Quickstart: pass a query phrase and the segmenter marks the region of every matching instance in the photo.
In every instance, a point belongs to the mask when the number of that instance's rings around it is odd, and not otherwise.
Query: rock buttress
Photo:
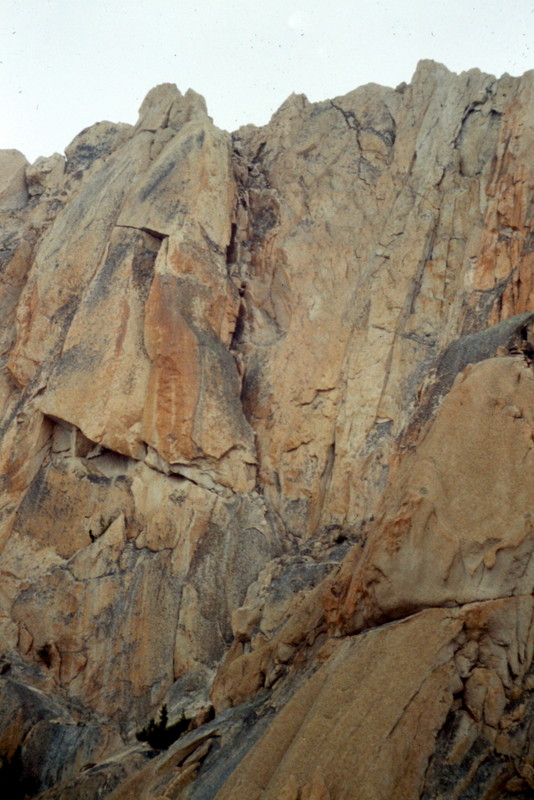
[[[532,204],[533,76],[497,79],[474,70],[458,76],[431,62],[421,62],[410,85],[391,89],[371,85],[321,104],[293,95],[264,128],[244,127],[231,136],[214,128],[200,96],[165,83],[148,94],[135,127],[102,122],[82,132],[65,151],[29,165],[21,154],[7,150],[0,162],[1,281],[0,608],[2,704],[2,771],[51,797],[150,797],[155,792],[187,800],[240,796],[333,800],[345,794],[415,798],[528,794],[532,785],[530,706],[532,646]],[[185,709],[191,729],[168,753],[150,761],[143,744],[117,751],[165,702],[173,723]],[[25,691],[38,699],[31,714]]]

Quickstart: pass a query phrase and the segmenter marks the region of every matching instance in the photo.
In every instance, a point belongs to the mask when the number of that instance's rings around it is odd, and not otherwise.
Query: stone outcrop
[[[217,800],[246,796],[250,800],[351,797],[373,800],[388,800],[393,797],[455,797],[454,792],[471,790],[471,796],[487,796],[490,785],[503,791],[492,796],[506,797],[506,790],[533,787],[528,727],[532,722],[532,672],[527,674],[532,661],[532,598],[523,596],[507,603],[499,600],[467,605],[459,609],[427,609],[411,617],[345,640],[328,660],[287,703],[263,737],[217,795]]]
[[[64,152],[29,164],[17,150],[0,152],[0,437],[0,776],[16,798],[251,800],[527,798],[534,787],[534,605],[534,303],[532,206],[534,190],[534,73],[498,79],[475,70],[456,76],[433,62],[420,62],[411,84],[392,89],[371,85],[321,104],[293,94],[265,127],[247,126],[231,135],[214,127],[201,96],[166,83],[148,93],[135,126],[101,122],[81,132]],[[171,727],[184,711],[189,730],[158,755],[134,736],[165,703]]]

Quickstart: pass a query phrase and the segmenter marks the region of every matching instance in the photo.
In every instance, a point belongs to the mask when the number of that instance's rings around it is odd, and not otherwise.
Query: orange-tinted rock
[[[259,474],[270,498],[295,530],[311,534],[319,524],[337,523],[350,528],[373,514],[386,481],[392,442],[408,422],[420,385],[443,345],[465,332],[475,331],[515,280],[517,263],[512,257],[502,269],[491,266],[492,287],[483,286],[476,277],[485,256],[485,236],[506,238],[510,224],[529,231],[528,204],[517,201],[514,213],[522,223],[491,213],[493,186],[511,185],[528,194],[533,184],[522,147],[526,147],[531,131],[530,74],[520,81],[504,78],[501,84],[475,70],[458,77],[429,62],[421,62],[410,86],[398,91],[368,85],[333,101],[312,105],[301,97],[291,97],[264,129],[241,129],[236,145],[254,167],[241,177],[243,204],[252,210],[238,230],[246,316],[241,348],[245,358],[245,400],[262,455]],[[497,173],[493,160],[510,124],[518,132],[513,154]],[[526,297],[509,303],[502,318],[530,308]],[[520,292],[530,291],[531,276],[526,265]],[[523,171],[520,184],[515,179],[515,170]]]
[[[95,454],[86,460],[75,456],[60,445],[52,463],[43,467],[16,513],[10,537],[3,550],[2,566],[13,582],[14,597],[5,597],[4,617],[16,626],[9,630],[12,646],[23,637],[25,654],[39,665],[43,647],[53,654],[44,671],[49,687],[61,686],[90,706],[130,727],[145,720],[152,702],[158,703],[174,680],[189,670],[204,670],[204,696],[207,692],[206,679],[220,658],[231,635],[230,613],[243,601],[247,586],[255,579],[260,564],[276,552],[280,544],[259,498],[237,497],[222,498],[183,479],[168,477],[124,458]],[[196,602],[185,602],[194,595]]]
[[[495,722],[508,704],[513,707],[518,687],[523,686],[532,661],[532,599],[514,598],[451,609],[428,609],[404,620],[347,640],[282,709],[266,733],[217,794],[217,800],[240,796],[255,800],[285,797],[335,797],[412,800],[421,797],[453,796],[438,793],[441,786],[455,786],[456,773],[447,764],[448,748],[452,764],[461,761],[460,748],[464,747],[464,756],[485,746],[490,751],[495,738]],[[464,690],[455,653],[470,652],[470,675]],[[475,717],[475,731],[461,724],[465,708]],[[476,787],[480,779],[476,764],[463,785]],[[455,738],[447,740],[446,717],[455,718]],[[512,619],[517,620],[520,628],[508,627]],[[432,759],[439,740],[439,757]],[[497,769],[506,769],[504,760]]]
[[[343,589],[343,601],[334,609],[335,627],[351,631],[358,630],[389,617],[398,617],[426,607],[461,604],[498,597],[531,594],[534,587],[532,493],[531,477],[534,472],[532,433],[534,429],[534,374],[521,357],[486,360],[465,370],[458,378],[433,425],[414,453],[407,457],[388,490],[360,566]]]
[[[248,126],[231,135],[214,127],[201,97],[166,83],[148,93],[135,126],[101,122],[81,132],[64,152],[30,165],[14,150],[0,156],[0,571],[0,675],[9,720],[0,723],[6,769],[34,769],[48,797],[171,797],[181,800],[236,796],[304,800],[402,798],[495,797],[528,792],[532,783],[532,594],[534,349],[530,205],[534,184],[531,162],[533,74],[497,80],[474,69],[458,76],[431,62],[421,62],[411,84],[392,89],[370,85],[320,104],[294,94],[262,129]],[[176,749],[149,759],[131,737],[166,703],[171,719],[206,720],[191,753]],[[15,697],[21,686],[66,709],[65,725],[35,719]],[[127,747],[105,763],[91,766],[119,747],[118,729]],[[68,732],[73,720],[92,731]]]

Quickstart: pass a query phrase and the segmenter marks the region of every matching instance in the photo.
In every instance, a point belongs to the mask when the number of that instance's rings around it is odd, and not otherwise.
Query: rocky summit
[[[81,132],[64,152],[29,164],[18,150],[0,151],[0,785],[7,800],[521,800],[534,797],[534,73],[497,79],[475,69],[457,76],[435,62],[422,61],[410,84],[391,89],[371,84],[324,103],[293,94],[264,127],[246,126],[231,134],[215,128],[201,96],[165,83],[148,93],[135,126],[101,122]]]

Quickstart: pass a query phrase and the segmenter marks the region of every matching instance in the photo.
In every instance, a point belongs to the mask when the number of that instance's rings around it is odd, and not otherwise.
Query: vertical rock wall
[[[497,79],[474,70],[458,76],[431,62],[421,62],[411,84],[392,89],[370,85],[323,104],[292,95],[264,128],[246,126],[231,136],[214,127],[199,96],[165,83],[148,94],[135,127],[101,122],[78,135],[65,152],[29,165],[17,150],[0,153],[0,367],[0,631],[5,715],[20,722],[0,725],[1,768],[18,777],[21,798],[49,788],[48,797],[149,797],[320,800],[398,798],[459,797],[462,791],[528,793],[531,779],[532,546],[534,499],[532,487],[534,307],[532,208],[533,74]],[[149,766],[141,746],[102,768],[80,770],[126,743],[163,702],[198,719],[212,703],[218,716]],[[451,786],[445,781],[445,763],[457,766]]]

